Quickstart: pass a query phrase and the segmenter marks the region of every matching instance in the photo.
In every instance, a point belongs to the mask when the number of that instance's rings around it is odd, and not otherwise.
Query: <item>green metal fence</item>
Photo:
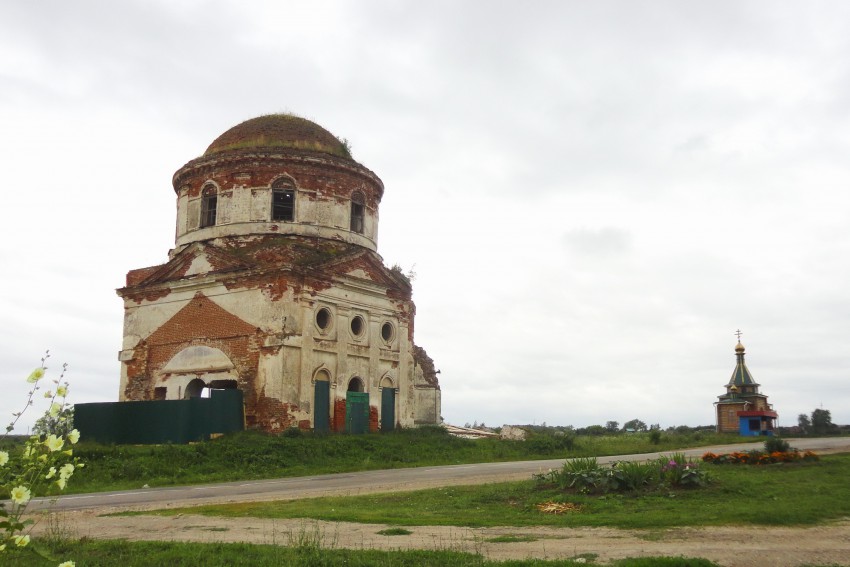
[[[241,390],[230,389],[226,390],[212,390],[209,398],[192,398],[184,400],[140,401],[74,404],[74,423],[82,441],[94,441],[106,444],[141,444],[184,443],[209,439],[212,434],[227,433],[244,430],[243,398]]]

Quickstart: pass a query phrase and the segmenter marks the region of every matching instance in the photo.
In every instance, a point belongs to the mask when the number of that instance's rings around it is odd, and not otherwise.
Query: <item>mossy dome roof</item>
[[[347,159],[352,159],[347,145],[327,130],[309,120],[289,114],[271,114],[250,119],[239,124],[226,131],[213,141],[203,155],[207,156],[226,151],[265,148],[283,148],[324,153]]]

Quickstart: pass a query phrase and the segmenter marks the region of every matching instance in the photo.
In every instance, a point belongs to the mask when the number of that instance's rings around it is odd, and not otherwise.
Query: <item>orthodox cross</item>
[[[742,333],[739,328],[734,334],[736,334],[737,337],[739,342],[740,342],[740,338],[743,333]]]

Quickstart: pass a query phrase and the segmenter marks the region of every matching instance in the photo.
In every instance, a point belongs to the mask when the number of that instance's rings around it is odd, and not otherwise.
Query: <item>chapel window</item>
[[[365,201],[362,193],[358,192],[353,192],[351,200],[350,230],[359,233],[363,233],[364,229],[364,223]]]
[[[208,185],[203,189],[202,196],[202,201],[200,225],[201,228],[215,225],[217,216],[217,189],[212,185]]]
[[[291,180],[285,178],[277,180],[273,185],[272,198],[272,221],[293,221],[295,209],[295,190],[294,185]]]

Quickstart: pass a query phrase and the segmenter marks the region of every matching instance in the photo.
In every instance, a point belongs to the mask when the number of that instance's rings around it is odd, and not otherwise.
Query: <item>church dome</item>
[[[290,114],[271,114],[250,119],[231,128],[214,140],[204,153],[204,157],[228,151],[264,148],[282,148],[323,153],[346,159],[352,159],[347,144],[322,127],[309,120]]]
[[[289,114],[272,114],[247,120],[227,130],[212,142],[203,155],[188,162],[175,172],[171,182],[178,198],[176,248],[209,239],[269,235],[289,235],[339,241],[377,250],[378,208],[383,192],[383,184],[375,174],[351,158],[346,142],[310,120]]]

